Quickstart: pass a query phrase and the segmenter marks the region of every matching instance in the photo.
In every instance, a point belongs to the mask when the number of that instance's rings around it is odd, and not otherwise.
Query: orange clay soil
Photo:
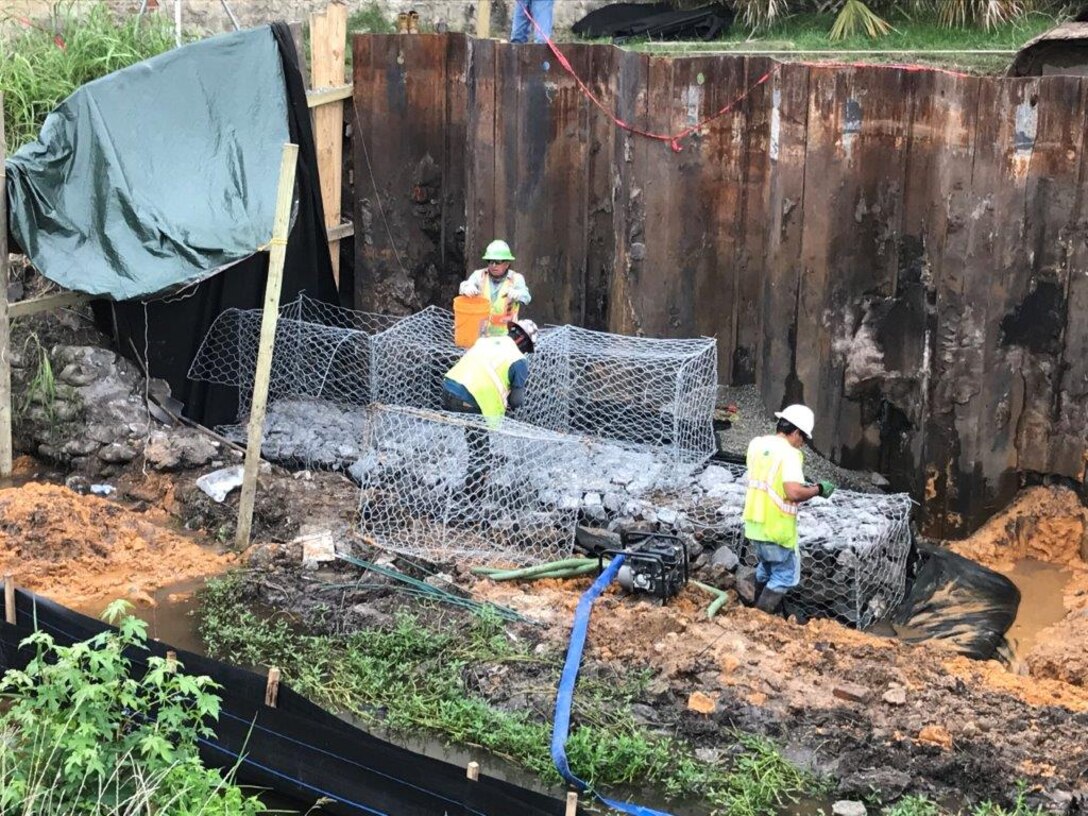
[[[0,571],[14,574],[19,585],[71,607],[102,599],[123,598],[138,603],[153,603],[149,593],[162,586],[223,571],[234,562],[234,555],[217,553],[210,547],[200,545],[195,537],[170,530],[171,517],[157,508],[140,513],[111,500],[91,495],[82,496],[65,487],[31,482],[19,487],[0,490]]]
[[[1067,618],[1037,633],[1034,645],[1024,658],[1031,676],[1039,681],[1053,681],[1088,689],[1088,563],[1083,559],[1088,552],[1088,512],[1073,491],[1063,487],[1033,487],[1021,492],[1009,507],[991,520],[966,540],[948,544],[955,552],[980,562],[1000,572],[1009,572],[1017,560],[1032,558],[1063,567],[1072,574],[1063,591],[1063,603],[1068,613]],[[1006,682],[996,670],[992,679],[996,682]]]

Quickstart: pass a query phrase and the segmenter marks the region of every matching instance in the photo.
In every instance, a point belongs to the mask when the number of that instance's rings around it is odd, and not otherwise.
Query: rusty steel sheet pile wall
[[[682,149],[623,130],[591,102],[546,47],[471,40],[462,36],[368,36],[354,38],[356,150],[357,308],[401,312],[450,301],[460,280],[493,236],[510,240],[535,297],[527,314],[539,320],[655,337],[715,336],[723,382],[759,385],[768,407],[804,400],[817,411],[816,448],[844,465],[881,471],[924,503],[923,530],[950,537],[967,533],[1009,499],[1025,473],[1053,474],[1083,483],[1088,447],[1088,222],[1083,193],[1088,169],[1082,160],[1088,85],[1078,77],[1008,79],[879,66],[777,65],[761,57],[653,57],[604,45],[563,44],[572,68],[615,117],[641,130],[674,134],[739,101],[681,141]]]

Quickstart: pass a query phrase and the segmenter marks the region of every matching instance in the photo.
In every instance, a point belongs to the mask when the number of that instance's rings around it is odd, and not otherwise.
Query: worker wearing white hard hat
[[[485,331],[487,336],[505,337],[511,323],[518,320],[520,307],[531,303],[531,296],[523,276],[509,268],[515,258],[507,242],[495,239],[488,246],[482,257],[489,263],[486,268],[476,270],[460,285],[459,292],[462,296],[471,297],[483,296],[489,300],[490,312]]]
[[[814,412],[805,405],[793,404],[776,413],[777,422],[775,434],[753,438],[747,450],[748,488],[744,510],[745,536],[755,549],[758,561],[752,598],[757,608],[769,613],[776,611],[785,595],[800,582],[800,552],[798,547],[797,514],[799,505],[818,496],[829,498],[836,486],[827,480],[815,485],[804,483],[802,446],[810,440],[815,426]]]

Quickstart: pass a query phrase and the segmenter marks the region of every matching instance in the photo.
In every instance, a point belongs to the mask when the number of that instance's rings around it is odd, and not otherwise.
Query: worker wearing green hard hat
[[[460,294],[469,297],[486,297],[490,305],[490,314],[486,326],[486,336],[506,336],[512,322],[517,321],[520,307],[530,303],[531,297],[523,276],[510,268],[510,264],[515,258],[506,241],[497,239],[490,242],[483,255],[483,259],[488,262],[488,267],[476,270],[460,285]]]

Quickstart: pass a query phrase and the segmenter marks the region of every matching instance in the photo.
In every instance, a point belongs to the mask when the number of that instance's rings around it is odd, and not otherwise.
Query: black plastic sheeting
[[[213,37],[169,51],[81,86],[48,115],[38,138],[20,148],[7,163],[10,222],[14,239],[42,274],[69,289],[121,300],[154,295],[207,277],[255,253],[271,239],[282,145],[288,140],[287,109],[282,65],[273,33],[267,26]]]
[[[242,756],[238,781],[271,789],[294,799],[311,803],[326,796],[335,803],[322,805],[322,812],[359,816],[562,816],[566,803],[482,774],[477,782],[467,780],[465,769],[394,746],[354,727],[280,684],[276,709],[264,705],[266,678],[189,652],[176,651],[186,674],[209,676],[221,686],[222,708],[213,739],[203,742],[201,752],[208,765],[233,768]],[[20,589],[16,595],[17,625],[0,623],[0,670],[23,669],[35,653],[17,645],[37,628],[50,634],[61,646],[83,641],[112,627]],[[165,657],[170,646],[150,640],[147,651],[127,653],[134,669],[146,668],[147,655]]]
[[[899,639],[912,643],[933,640],[948,642],[958,652],[972,658],[983,660],[994,658],[1004,641],[1004,636],[1015,620],[1021,597],[1018,589],[1011,580],[975,562],[938,547],[919,543],[918,554],[920,559],[916,575],[907,595],[888,620]]]
[[[118,303],[98,302],[93,305],[100,330],[108,334],[116,333],[119,352],[143,364],[146,356],[151,376],[163,379],[170,385],[173,396],[185,404],[184,415],[208,427],[236,422],[238,406],[236,388],[187,380],[188,368],[214,319],[227,308],[262,308],[269,254],[261,251],[179,295],[147,302],[129,301]],[[287,245],[281,302],[291,301],[301,292],[325,302],[338,302],[326,236],[317,167],[316,150],[301,72],[289,28],[281,22],[270,27],[280,54],[286,88],[288,129],[291,141],[300,147],[295,185],[297,210]]]
[[[734,12],[722,4],[712,4],[689,10],[677,9],[669,2],[652,3],[613,3],[591,12],[572,25],[573,34],[587,38],[608,37],[620,42],[633,38],[648,38],[656,40],[711,40],[724,35],[729,31],[735,18]]]

